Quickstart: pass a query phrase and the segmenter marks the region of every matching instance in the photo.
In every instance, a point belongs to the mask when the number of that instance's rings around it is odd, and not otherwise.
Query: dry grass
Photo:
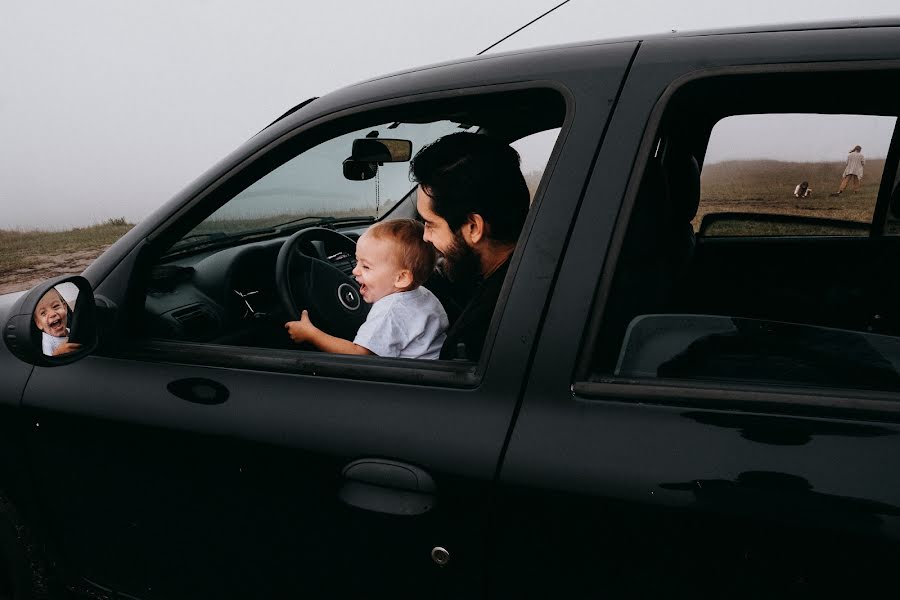
[[[838,189],[844,167],[844,163],[797,163],[774,161],[728,161],[704,166],[701,181],[702,186],[700,207],[693,223],[697,231],[704,214],[724,212],[756,213],[815,217],[866,223],[871,223],[884,166],[884,159],[871,159],[866,161],[865,174],[858,193],[845,192],[838,197],[828,195]],[[805,179],[814,192],[809,198],[799,199],[793,197],[794,187]],[[743,235],[758,233],[748,229]],[[776,235],[780,232],[772,230],[769,234]]]
[[[81,254],[87,252],[99,252],[118,239],[134,226],[122,218],[110,219],[103,223],[86,227],[75,228],[64,231],[36,231],[0,230],[0,280],[17,272],[34,268],[45,262],[48,258]]]

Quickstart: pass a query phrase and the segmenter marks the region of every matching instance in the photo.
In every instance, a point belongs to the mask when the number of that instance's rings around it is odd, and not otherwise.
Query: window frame
[[[250,154],[162,221],[133,252],[134,257],[119,266],[129,269],[126,305],[122,307],[124,322],[134,325],[142,318],[147,275],[151,266],[173,243],[247,187],[312,147],[343,132],[359,129],[373,122],[389,122],[400,112],[430,111],[437,113],[438,107],[472,104],[485,96],[501,97],[519,94],[556,94],[565,112],[559,131],[511,261],[484,344],[479,361],[435,361],[369,356],[361,357],[295,349],[279,349],[157,339],[146,339],[108,344],[96,354],[107,357],[155,363],[170,363],[334,377],[382,382],[434,385],[459,388],[477,388],[481,383],[494,345],[502,314],[507,310],[507,302],[534,220],[541,211],[543,196],[574,119],[574,96],[564,85],[552,80],[534,80],[529,82],[478,86],[377,101],[348,108],[299,124]],[[385,218],[403,204],[402,199],[380,218]]]
[[[687,73],[670,82],[654,104],[642,135],[635,160],[615,222],[607,253],[588,313],[589,317],[577,352],[571,388],[574,401],[623,401],[671,406],[772,412],[782,414],[824,415],[900,422],[900,404],[895,393],[860,389],[775,385],[765,382],[756,383],[652,378],[628,378],[595,372],[592,363],[598,347],[600,333],[626,234],[641,186],[659,147],[665,117],[675,95],[687,84],[729,76],[806,74],[823,76],[878,71],[894,71],[900,78],[900,60],[879,60],[860,62],[847,61],[811,63],[761,64],[709,68]],[[897,117],[879,190],[869,236],[849,236],[850,240],[882,235],[886,223],[891,191],[900,184],[900,110]],[[714,119],[706,132],[706,145],[715,123],[727,116],[748,113],[742,111],[726,112]],[[858,111],[853,114],[868,114]]]

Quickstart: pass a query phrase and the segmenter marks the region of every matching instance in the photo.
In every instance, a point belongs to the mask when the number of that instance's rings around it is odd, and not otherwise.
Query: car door
[[[4,344],[0,351],[0,418],[0,492],[16,504],[27,508],[27,501],[19,495],[25,491],[21,487],[23,456],[23,422],[20,407],[21,399],[28,379],[32,371],[32,367],[16,359]],[[0,318],[6,319],[11,308],[20,294],[7,294],[0,297]]]
[[[491,551],[493,593],[568,597],[869,597],[896,583],[895,563],[900,555],[898,465],[897,354],[896,339],[814,323],[782,325],[670,303],[681,275],[691,272],[689,210],[670,210],[686,191],[665,175],[678,136],[709,136],[710,127],[692,130],[697,113],[815,112],[845,114],[855,105],[866,114],[895,114],[879,90],[897,75],[898,48],[895,28],[860,31],[802,32],[661,40],[642,44],[634,63],[606,139],[620,141],[615,147],[604,145],[578,215],[540,336],[534,362],[501,470],[495,516],[497,536]],[[807,83],[848,83],[853,92],[831,94],[821,103],[777,93],[807,76]],[[700,376],[661,370],[669,356],[691,357]],[[700,338],[723,343],[705,357],[716,369],[702,370]],[[891,72],[874,71],[886,63],[840,62],[857,54],[891,61]],[[745,332],[761,343],[749,348],[734,331]],[[897,183],[890,180],[881,190],[878,207]],[[894,178],[896,155],[884,176]],[[701,190],[695,181],[693,209]]]
[[[144,597],[279,597],[290,594],[389,596],[479,595],[485,574],[486,511],[502,449],[528,367],[530,353],[567,228],[635,44],[621,44],[483,61],[467,69],[458,67],[373,82],[315,102],[251,142],[198,184],[156,221],[158,230],[176,226],[198,198],[227,187],[284,138],[319,134],[332,118],[451,98],[477,104],[482,95],[552,88],[564,99],[566,119],[512,263],[503,298],[480,363],[420,362],[168,341],[129,340],[127,334],[98,354],[61,369],[35,369],[23,399],[32,423],[28,437],[29,466],[52,538],[51,544],[71,583]],[[149,224],[113,249],[121,254],[85,274],[97,278],[97,292],[129,311],[129,292],[149,268],[140,253],[152,245],[154,224]],[[466,89],[474,80],[487,87]]]

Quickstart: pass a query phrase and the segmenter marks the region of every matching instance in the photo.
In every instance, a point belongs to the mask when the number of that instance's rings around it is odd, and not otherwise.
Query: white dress
[[[861,152],[852,152],[848,154],[847,164],[842,176],[845,177],[849,175],[856,175],[859,179],[863,178],[864,157]]]

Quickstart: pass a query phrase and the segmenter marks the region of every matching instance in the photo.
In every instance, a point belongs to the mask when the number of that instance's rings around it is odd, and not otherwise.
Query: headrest
[[[698,162],[691,153],[672,152],[667,155],[665,168],[667,181],[669,200],[671,204],[672,218],[680,222],[689,222],[696,216],[700,199],[700,170]]]

